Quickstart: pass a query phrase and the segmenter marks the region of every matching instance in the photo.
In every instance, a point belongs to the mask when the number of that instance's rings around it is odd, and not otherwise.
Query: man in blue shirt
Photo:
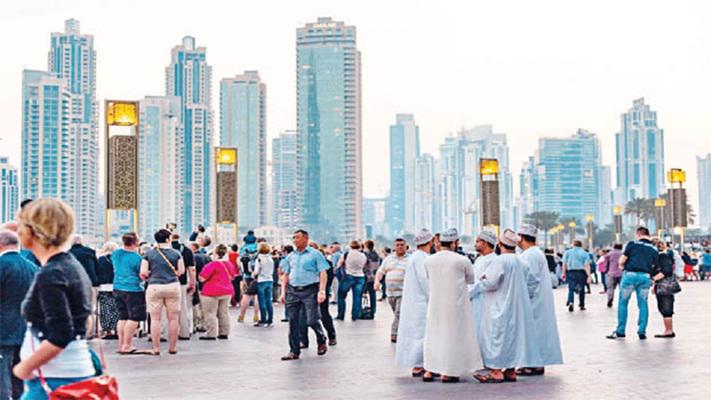
[[[36,266],[19,254],[19,243],[17,235],[9,230],[1,230],[0,235],[0,399],[19,398],[23,391],[22,381],[16,378],[11,372],[13,368],[20,360],[20,348],[25,334],[26,326],[24,321],[20,314],[21,304],[38,270]]]
[[[300,344],[301,320],[299,316],[301,310],[305,309],[307,326],[311,327],[317,335],[318,351],[319,356],[324,355],[327,351],[326,337],[323,332],[320,320],[319,304],[326,301],[327,271],[329,266],[323,255],[318,251],[308,246],[309,240],[308,232],[298,229],[294,234],[293,239],[295,249],[287,258],[282,267],[283,273],[281,303],[286,305],[287,318],[289,319],[289,340],[290,352],[280,359],[286,361],[299,359],[300,353]]]
[[[709,277],[711,274],[711,247],[707,247],[704,254],[700,257],[700,272],[701,270],[700,276],[702,280]]]
[[[573,247],[565,252],[563,258],[563,270],[561,278],[567,282],[568,286],[568,290],[567,307],[570,312],[574,312],[574,292],[578,290],[579,296],[579,307],[581,311],[585,310],[585,285],[590,282],[590,266],[591,260],[590,256],[582,247],[582,241],[575,239]]]
[[[610,339],[625,338],[629,299],[634,291],[636,293],[637,303],[639,309],[638,334],[640,340],[646,339],[646,329],[648,321],[648,306],[647,299],[652,281],[651,276],[653,270],[658,261],[659,254],[657,248],[651,241],[649,237],[649,230],[645,227],[639,227],[636,231],[636,241],[630,242],[626,245],[623,254],[620,258],[619,264],[623,272],[620,288],[618,311],[618,324],[616,330],[606,338]]]

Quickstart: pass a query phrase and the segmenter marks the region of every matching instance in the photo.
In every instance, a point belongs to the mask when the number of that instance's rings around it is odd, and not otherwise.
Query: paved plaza
[[[675,321],[676,339],[664,340],[650,337],[662,330],[662,320],[656,308],[656,302],[650,295],[650,313],[649,340],[642,342],[636,336],[637,301],[631,300],[627,339],[614,341],[604,338],[615,327],[617,308],[607,309],[600,285],[592,285],[593,295],[589,296],[588,311],[569,313],[564,306],[567,287],[554,290],[565,365],[550,367],[544,377],[519,378],[519,382],[494,385],[480,384],[470,377],[457,384],[427,383],[408,377],[410,371],[394,367],[394,344],[389,344],[389,330],[392,314],[386,303],[379,301],[376,321],[337,322],[338,344],[322,357],[317,357],[313,335],[311,346],[298,361],[283,362],[278,359],[288,352],[287,337],[288,324],[277,322],[273,328],[255,328],[248,324],[237,324],[234,309],[232,332],[229,341],[209,342],[196,340],[179,342],[179,355],[168,355],[165,342],[160,357],[115,355],[116,342],[107,342],[107,358],[110,373],[118,377],[122,399],[459,399],[706,399],[711,389],[711,346],[709,342],[711,299],[711,283],[705,282],[682,283],[683,292],[677,296]],[[136,341],[137,348],[149,348],[145,338]],[[279,319],[284,313],[280,305],[274,312]]]

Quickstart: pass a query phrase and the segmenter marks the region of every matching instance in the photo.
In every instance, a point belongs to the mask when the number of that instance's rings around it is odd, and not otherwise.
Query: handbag
[[[655,285],[655,290],[656,294],[661,295],[674,295],[682,291],[682,289],[676,277],[673,274],[672,276],[666,277],[658,281]]]
[[[49,400],[72,400],[76,399],[91,400],[119,400],[118,383],[115,377],[105,374],[106,369],[106,365],[103,348],[103,340],[99,338],[99,351],[100,369],[97,368],[97,376],[81,381],[61,386],[53,390],[47,383],[42,373],[41,368],[37,369],[38,374],[41,386],[47,394]],[[35,350],[34,337],[31,342],[33,354]],[[98,324],[96,324],[96,337],[98,337]]]

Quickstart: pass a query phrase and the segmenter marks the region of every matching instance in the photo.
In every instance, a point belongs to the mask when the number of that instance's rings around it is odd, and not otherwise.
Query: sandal
[[[120,355],[133,355],[138,354],[138,349],[136,348],[134,348],[128,351],[117,351],[116,353]]]
[[[177,350],[169,350],[169,354],[174,355],[176,355],[178,353]]]
[[[456,383],[460,382],[460,378],[458,377],[454,377],[443,375],[441,379],[441,382],[444,383]]]
[[[424,368],[420,367],[417,367],[412,369],[412,377],[421,377],[424,373],[425,372]]]
[[[149,350],[144,353],[143,354],[151,356],[160,356],[160,351],[153,350]]]
[[[488,373],[484,374],[475,374],[473,377],[479,381],[481,383],[500,383],[504,382],[504,378],[503,377],[499,378],[495,377],[495,375],[493,371],[489,371]]]
[[[511,368],[513,369],[508,369],[504,371],[504,382],[515,382],[517,381],[517,377],[515,369]]]
[[[422,377],[423,382],[433,382],[435,378],[435,374],[429,371],[424,371]]]
[[[516,374],[522,376],[535,376],[544,375],[544,367],[527,367],[523,368],[520,368],[516,370]]]

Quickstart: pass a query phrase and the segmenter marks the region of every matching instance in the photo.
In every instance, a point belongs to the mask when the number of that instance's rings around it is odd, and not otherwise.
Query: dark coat
[[[26,328],[25,322],[21,316],[21,304],[25,297],[34,279],[35,274],[38,272],[38,267],[23,257],[17,252],[8,252],[0,257],[0,345],[5,346],[18,346],[22,344],[23,339]]]

